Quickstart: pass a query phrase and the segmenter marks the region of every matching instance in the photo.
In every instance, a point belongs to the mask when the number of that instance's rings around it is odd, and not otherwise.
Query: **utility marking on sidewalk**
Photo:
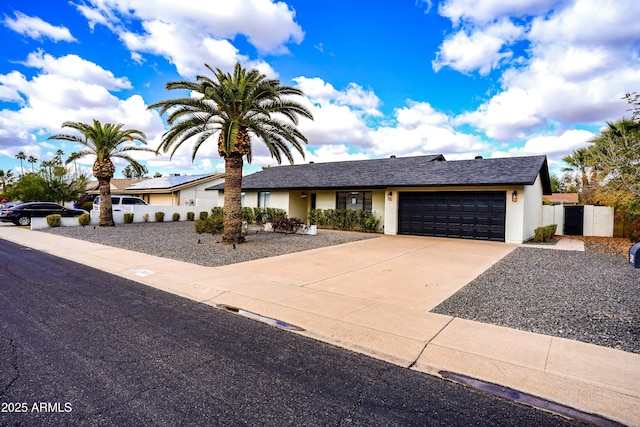
[[[133,268],[131,269],[137,276],[144,277],[148,276],[154,273],[154,271],[144,269],[140,268]]]
[[[292,325],[282,321],[264,316],[251,312],[234,307],[224,304],[217,304],[216,307],[223,310],[237,314],[241,316],[261,322],[269,325],[278,327],[284,329],[294,331],[304,331],[304,329],[294,325]]]
[[[565,417],[583,422],[600,427],[620,427],[624,425],[617,422],[598,415],[584,412],[559,403],[554,402],[526,393],[507,387],[470,377],[465,375],[447,371],[439,371],[442,377],[494,395],[558,414]]]

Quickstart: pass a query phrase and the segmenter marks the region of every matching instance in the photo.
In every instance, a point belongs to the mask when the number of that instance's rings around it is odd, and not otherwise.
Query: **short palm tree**
[[[78,143],[84,146],[82,150],[72,153],[65,163],[68,164],[80,158],[91,155],[96,157],[93,167],[93,174],[99,183],[100,203],[100,213],[99,226],[114,226],[112,207],[111,203],[110,180],[114,177],[115,167],[111,160],[113,158],[120,158],[125,160],[137,171],[142,171],[145,167],[128,154],[133,151],[155,151],[150,148],[136,145],[123,145],[128,142],[139,141],[146,146],[146,137],[143,132],[133,129],[122,129],[124,125],[106,123],[102,125],[99,121],[94,119],[92,125],[79,122],[66,122],[61,126],[78,131],[80,135],[76,134],[59,134],[51,136],[47,139],[65,140]]]
[[[10,169],[5,172],[3,169],[0,169],[0,182],[2,193],[4,193],[6,189],[7,185],[8,185],[12,184],[15,178],[15,177],[12,170]]]
[[[166,90],[184,89],[198,95],[165,100],[148,107],[159,108],[161,113],[170,112],[166,122],[172,126],[164,135],[157,151],[170,151],[172,156],[183,143],[193,138],[192,161],[203,143],[217,134],[218,153],[225,161],[224,204],[224,224],[223,243],[241,243],[244,239],[241,232],[242,213],[241,198],[243,157],[251,163],[252,153],[251,137],[257,137],[264,142],[272,156],[280,163],[283,156],[293,163],[290,145],[304,156],[304,149],[307,139],[297,128],[299,115],[313,120],[311,112],[303,105],[295,100],[293,96],[304,96],[303,92],[296,88],[282,85],[279,80],[268,79],[256,70],[246,70],[239,64],[235,65],[233,73],[225,73],[218,68],[214,69],[205,64],[212,73],[214,78],[198,75],[195,81],[177,81],[167,83]]]

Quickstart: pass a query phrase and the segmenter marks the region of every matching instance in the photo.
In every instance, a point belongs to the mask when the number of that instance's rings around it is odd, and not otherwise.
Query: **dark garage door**
[[[399,209],[398,234],[445,237],[485,240],[505,241],[505,233],[506,191],[445,191],[441,192],[399,192]]]

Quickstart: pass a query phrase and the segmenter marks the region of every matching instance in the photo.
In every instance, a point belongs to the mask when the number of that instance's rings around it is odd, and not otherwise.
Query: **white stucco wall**
[[[521,242],[528,240],[534,237],[534,230],[542,225],[543,221],[542,206],[543,190],[540,175],[538,175],[533,185],[523,187],[524,199],[524,216],[523,233]],[[508,199],[510,196],[508,193]]]
[[[584,207],[583,236],[591,236],[612,237],[614,232],[614,207],[586,205]],[[557,205],[553,206],[543,206],[543,220],[542,225],[558,224],[556,235],[563,235],[564,223],[564,205]]]
[[[584,211],[584,219],[583,236],[592,236],[613,237],[614,227],[614,207],[600,206],[586,205]]]
[[[179,191],[179,200],[176,202],[180,205],[188,205],[192,200],[196,206],[218,206],[218,191],[205,191],[206,188],[222,183],[225,179],[221,178],[220,179],[204,183],[185,189]]]

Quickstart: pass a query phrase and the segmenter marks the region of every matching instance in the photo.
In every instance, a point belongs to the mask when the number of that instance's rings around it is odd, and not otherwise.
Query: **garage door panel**
[[[486,192],[476,191],[462,192],[444,191],[442,192],[403,192],[399,193],[398,234],[406,234],[471,239],[505,241],[506,192],[490,191]]]

